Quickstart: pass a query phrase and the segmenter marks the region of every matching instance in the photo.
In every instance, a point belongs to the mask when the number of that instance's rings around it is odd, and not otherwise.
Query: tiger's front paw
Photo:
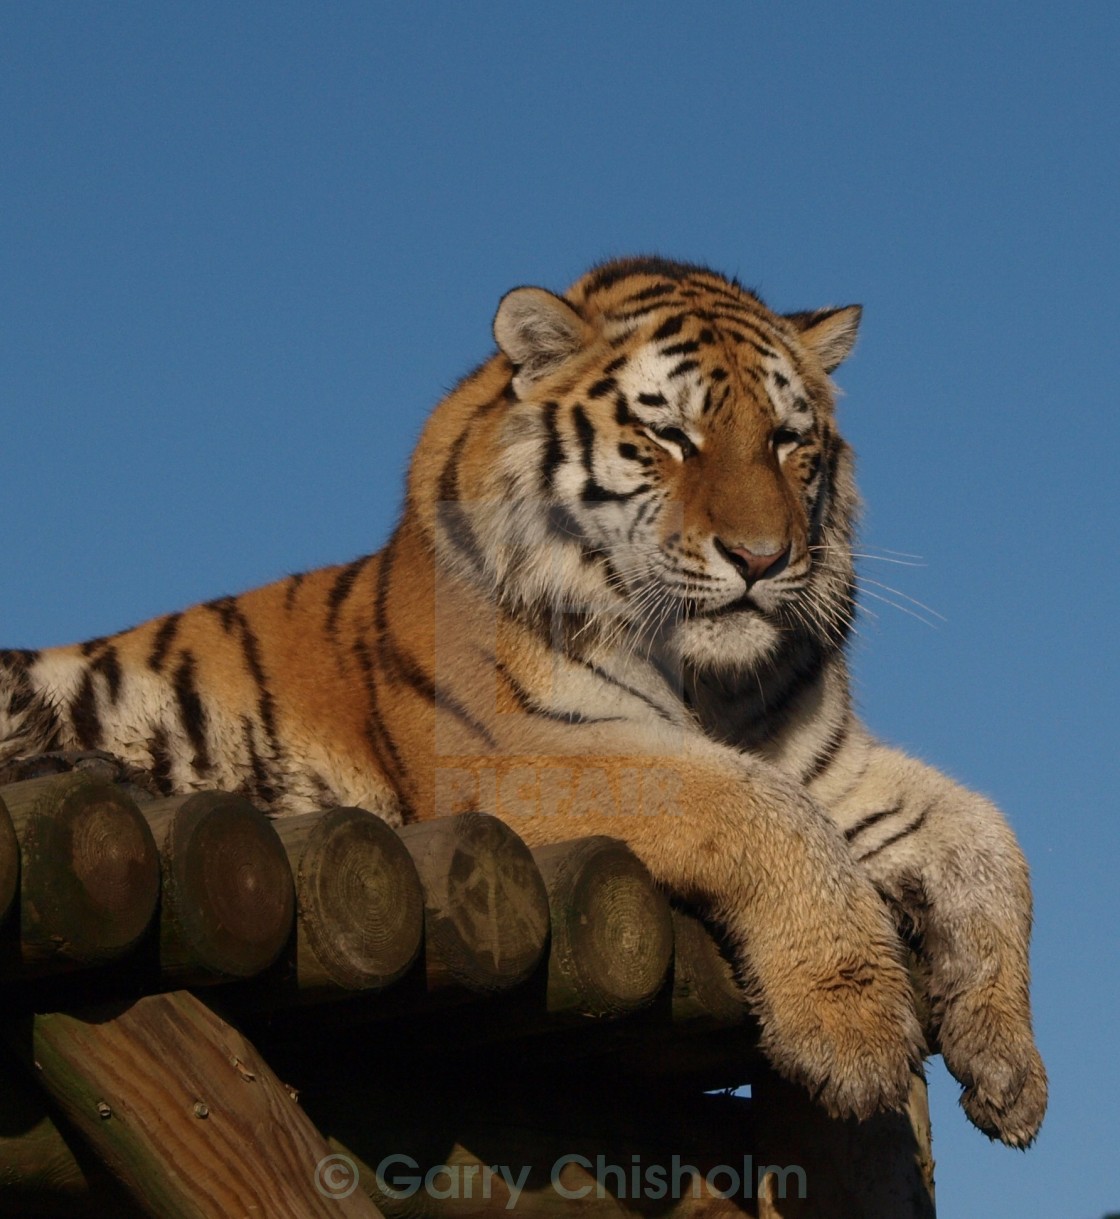
[[[940,1048],[947,1067],[963,1086],[961,1104],[972,1123],[983,1132],[1013,1147],[1027,1148],[1035,1139],[1047,1108],[1048,1088],[1046,1072],[1029,1027],[1021,1017],[1002,1014],[989,997],[982,1000],[959,999],[948,1008],[940,1032]]]
[[[833,1116],[865,1119],[877,1111],[902,1109],[906,1102],[912,1074],[919,1070],[926,1048],[914,1007],[909,975],[900,960],[898,944],[886,919],[874,918],[868,935],[856,937],[846,927],[843,941],[822,959],[791,958],[784,969],[769,971],[762,1008],[762,1048],[779,1072],[805,1085]]]

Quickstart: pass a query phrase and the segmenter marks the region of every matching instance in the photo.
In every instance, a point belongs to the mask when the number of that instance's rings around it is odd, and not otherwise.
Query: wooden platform
[[[775,1077],[757,1055],[755,1030],[719,944],[694,914],[671,905],[622,843],[597,837],[531,851],[499,820],[476,813],[394,830],[361,809],[332,809],[272,822],[240,797],[215,792],[162,800],[96,757],[77,769],[0,786],[0,1034],[0,1215],[201,1216],[565,1216],[818,1216],[824,1219],[928,1219],[935,1213],[924,1084],[915,1078],[909,1111],[861,1123],[831,1121],[806,1095]]]

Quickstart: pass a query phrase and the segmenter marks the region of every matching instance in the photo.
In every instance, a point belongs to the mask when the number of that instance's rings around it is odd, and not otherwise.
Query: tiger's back
[[[378,556],[298,575],[236,596],[222,597],[115,634],[68,647],[0,653],[10,691],[6,713],[0,713],[0,759],[54,749],[105,749],[149,771],[157,788],[167,794],[219,787],[246,793],[271,810],[280,812],[342,804],[365,806],[399,823],[398,802],[370,746],[370,709],[359,636],[364,628],[345,609],[345,600],[368,604],[375,595]]]

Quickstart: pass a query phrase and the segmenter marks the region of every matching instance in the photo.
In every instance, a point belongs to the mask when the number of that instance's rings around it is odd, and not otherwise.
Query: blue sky
[[[1039,1040],[1052,1077],[1052,1107],[1037,1147],[1022,1155],[991,1144],[967,1125],[939,1063],[931,1071],[941,1214],[1092,1219],[1120,1205],[1117,926],[1117,512],[1120,152],[1120,6],[1113,4],[535,4],[145,3],[5,5],[0,15],[0,422],[4,532],[0,643],[35,647],[107,632],[186,604],[377,548],[393,522],[409,453],[430,405],[491,348],[490,321],[501,293],[526,281],[559,290],[601,257],[647,251],[704,262],[753,284],[779,310],[862,301],[866,312],[859,350],[841,372],[843,426],[859,453],[868,545],[920,557],[921,567],[868,561],[869,599],[854,660],[859,698],[873,728],[996,798],[1007,811],[1031,859],[1036,890],[1035,997]]]

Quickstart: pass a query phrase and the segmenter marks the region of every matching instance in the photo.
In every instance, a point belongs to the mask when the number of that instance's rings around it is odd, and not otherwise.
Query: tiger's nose
[[[769,549],[765,551],[756,551],[740,545],[730,546],[717,539],[717,548],[740,571],[749,586],[761,579],[777,575],[787,566],[790,555],[791,546],[788,542],[783,549]]]

